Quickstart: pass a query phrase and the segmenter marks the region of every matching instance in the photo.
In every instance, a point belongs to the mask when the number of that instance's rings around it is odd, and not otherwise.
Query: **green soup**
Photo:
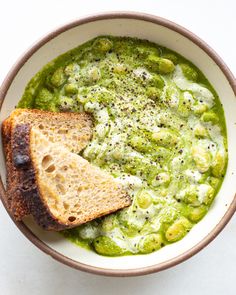
[[[215,91],[200,70],[190,62],[175,52],[147,41],[130,38],[105,36],[94,39],[60,56],[48,64],[31,79],[17,107],[36,108],[44,110],[78,112],[85,111],[91,113],[94,119],[93,139],[80,154],[93,164],[108,172],[125,187],[133,201],[130,207],[105,217],[100,218],[73,229],[64,231],[64,236],[79,245],[84,246],[103,255],[114,256],[132,254],[150,253],[168,244],[182,239],[207,212],[223,180],[227,164],[227,144],[225,122],[223,108]]]

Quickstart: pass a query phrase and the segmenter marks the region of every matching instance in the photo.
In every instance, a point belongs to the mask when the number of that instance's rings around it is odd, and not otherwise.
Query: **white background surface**
[[[220,235],[205,249],[187,261],[171,269],[155,274],[142,277],[126,278],[110,278],[97,276],[80,272],[63,265],[41,252],[24,237],[17,229],[6,213],[1,203],[0,206],[0,295],[26,295],[31,294],[35,295],[42,294],[46,295],[103,294],[121,295],[134,294],[183,295],[187,294],[196,295],[215,294],[236,295],[236,215],[230,222]],[[43,35],[57,26],[84,15],[101,11],[122,10],[133,10],[155,14],[172,20],[189,29],[200,37],[216,50],[230,68],[234,75],[236,75],[236,60],[235,56],[236,46],[235,36],[236,20],[235,16],[236,4],[234,0],[219,1],[215,0],[199,0],[195,1],[185,0],[96,0],[42,0],[38,1],[26,0],[0,0],[0,34],[1,38],[0,53],[0,84],[14,62],[30,45]]]

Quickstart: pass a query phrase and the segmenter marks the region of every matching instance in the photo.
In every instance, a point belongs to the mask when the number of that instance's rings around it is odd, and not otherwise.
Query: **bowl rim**
[[[133,19],[146,21],[166,27],[182,35],[190,40],[206,52],[214,61],[219,67],[227,79],[236,97],[236,81],[232,73],[218,54],[206,43],[197,36],[185,28],[173,22],[158,16],[139,12],[115,11],[111,12],[103,12],[86,16],[65,24],[50,32],[33,44],[16,62],[9,71],[0,88],[0,111],[6,95],[11,84],[18,72],[25,63],[35,52],[49,41],[64,32],[77,26],[99,20],[120,19]],[[182,254],[175,257],[175,258],[150,266],[131,269],[113,269],[96,267],[81,263],[65,256],[50,247],[42,241],[21,221],[15,221],[11,213],[8,209],[6,203],[5,198],[6,192],[1,177],[0,178],[0,198],[6,210],[13,221],[20,231],[36,246],[45,253],[60,262],[73,268],[90,273],[101,275],[123,277],[143,275],[161,271],[174,266],[188,259],[197,253],[206,246],[221,232],[233,215],[236,210],[236,193],[234,198],[225,214],[216,226],[211,231],[208,235],[197,244]]]

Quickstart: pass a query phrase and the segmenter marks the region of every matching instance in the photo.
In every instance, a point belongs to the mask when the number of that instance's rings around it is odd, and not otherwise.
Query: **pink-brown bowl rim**
[[[157,24],[168,28],[186,37],[202,49],[214,60],[226,77],[235,95],[236,95],[236,81],[230,70],[216,52],[197,36],[188,30],[173,22],[158,16],[137,12],[107,12],[94,15],[87,16],[71,22],[62,26],[43,37],[26,51],[13,66],[7,75],[0,88],[0,109],[4,100],[8,90],[12,82],[20,69],[29,58],[41,47],[46,43],[60,34],[74,27],[91,22],[100,20],[117,19],[134,19],[141,20]],[[0,178],[0,197],[8,213],[21,232],[36,246],[45,253],[60,262],[76,269],[95,274],[110,276],[122,277],[144,275],[161,271],[174,266],[188,259],[197,253],[211,242],[221,231],[229,221],[236,210],[236,194],[228,209],[228,210],[220,221],[208,235],[193,247],[184,253],[162,263],[146,267],[131,269],[116,269],[100,268],[81,263],[67,257],[56,251],[43,242],[22,222],[15,221],[12,215],[7,208],[5,201],[5,189]]]

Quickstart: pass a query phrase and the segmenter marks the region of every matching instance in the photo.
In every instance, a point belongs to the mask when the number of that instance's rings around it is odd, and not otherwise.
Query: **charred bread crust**
[[[8,208],[18,222],[20,219],[21,221],[24,216],[30,214],[26,203],[20,191],[19,186],[19,174],[16,168],[14,167],[12,159],[12,137],[11,135],[12,129],[10,117],[3,122],[2,127],[2,138],[3,146],[6,162],[7,177],[6,178],[6,195],[5,202]]]
[[[3,147],[6,163],[6,167],[7,173],[6,182],[7,188],[9,187],[9,183],[10,167],[9,163],[10,161],[10,156],[11,132],[11,127],[9,119],[6,119],[2,124],[2,139]]]
[[[11,165],[10,161],[11,159],[10,155],[11,135],[11,127],[9,119],[6,119],[2,124],[2,130],[1,128],[2,134],[2,141],[3,147],[6,163],[6,185],[7,189],[5,202],[10,210],[11,196],[12,195],[8,195],[10,181],[11,175]]]
[[[49,209],[41,196],[39,188],[37,184],[37,176],[33,164],[31,160],[30,141],[30,129],[31,129],[29,124],[20,124],[22,125],[17,125],[14,129],[13,159],[13,163],[19,170],[21,185],[21,193],[25,199],[28,207],[36,222],[42,227],[47,230],[51,230],[58,231],[71,227],[71,225],[61,223],[60,221],[51,214]]]

